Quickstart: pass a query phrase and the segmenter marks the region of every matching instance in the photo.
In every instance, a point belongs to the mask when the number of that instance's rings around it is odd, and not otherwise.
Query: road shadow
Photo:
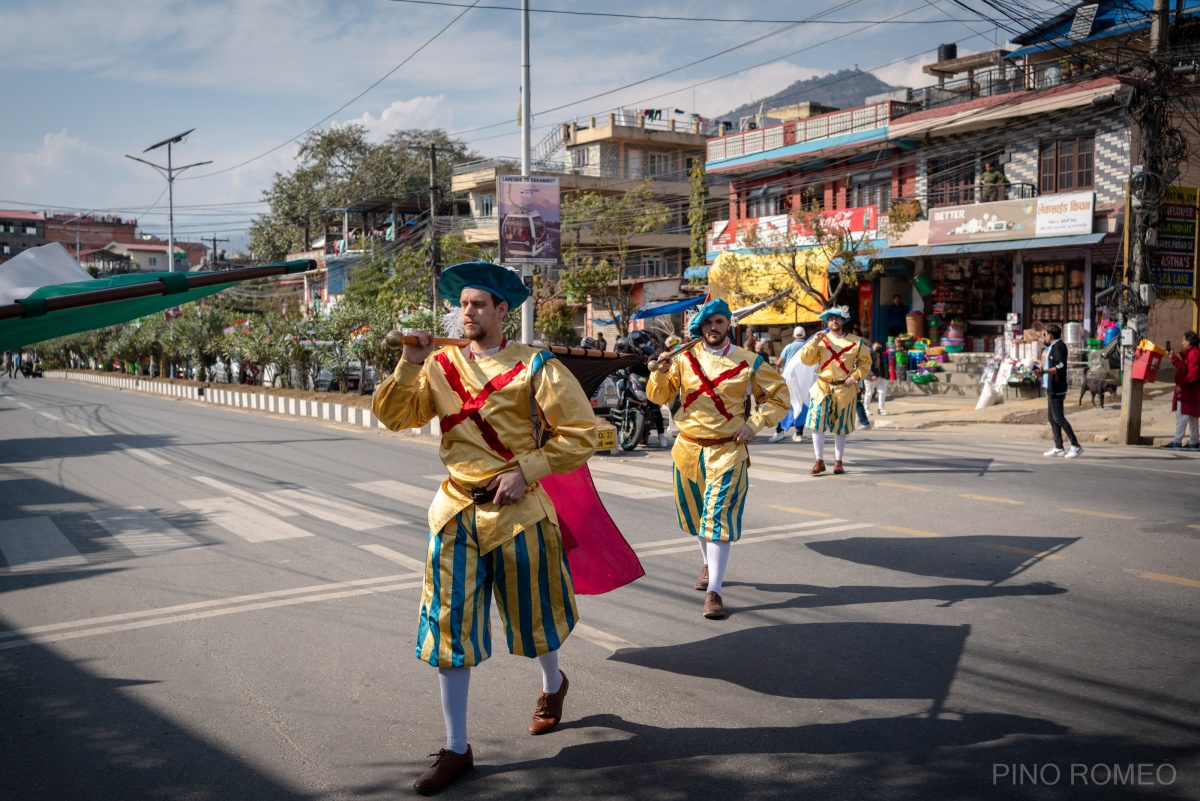
[[[155,682],[100,677],[67,662],[39,644],[0,650],[0,770],[8,796],[23,801],[63,801],[70,798],[91,801],[129,801],[133,799],[253,799],[257,801],[298,801],[313,797],[282,786],[236,756],[194,734],[176,722],[130,699],[127,688]]]
[[[855,537],[805,543],[807,547],[822,555],[864,565],[891,569],[922,576],[991,582],[1000,582],[1020,574],[1049,556],[1053,556],[1078,541],[1079,537],[1041,537],[986,535],[917,538],[899,537]]]
[[[954,603],[970,600],[1012,597],[1056,595],[1067,592],[1066,588],[1049,583],[1036,583],[1016,586],[964,585],[960,584],[914,587],[845,585],[833,587],[803,584],[778,584],[725,581],[724,587],[748,587],[764,592],[784,594],[794,596],[784,601],[753,605],[740,605],[726,608],[730,617],[740,613],[781,609],[804,609],[882,603],[899,603],[924,600],[930,600]]]
[[[3,440],[3,446],[0,450],[0,463],[11,464],[37,462],[45,460],[97,455],[108,452],[119,450],[121,446],[149,450],[174,445],[176,439],[170,435],[99,434],[93,435],[42,437],[32,437]]]

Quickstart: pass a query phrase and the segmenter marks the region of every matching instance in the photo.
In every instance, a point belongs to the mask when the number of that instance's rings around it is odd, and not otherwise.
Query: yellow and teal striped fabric
[[[533,658],[558,649],[579,619],[571,576],[558,528],[546,518],[485,555],[479,553],[473,505],[463,510],[440,531],[430,533],[415,656],[435,667],[471,667],[479,664],[491,656],[490,613],[493,591],[504,624],[510,653]]]
[[[818,404],[810,408],[806,422],[806,427],[813,432],[831,433],[835,435],[846,435],[854,431],[856,422],[855,404],[851,403],[842,409],[838,409],[833,394],[826,397]]]
[[[748,487],[748,461],[742,461],[721,475],[716,481],[707,482],[702,449],[700,460],[699,474],[704,484],[694,482],[681,473],[677,467],[673,468],[677,514],[681,529],[695,536],[700,536],[715,542],[735,542],[741,537],[741,523]]]

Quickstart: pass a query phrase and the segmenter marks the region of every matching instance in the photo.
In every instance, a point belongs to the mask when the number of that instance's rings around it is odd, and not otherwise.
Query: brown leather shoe
[[[833,471],[834,474],[844,474],[845,472],[842,461],[838,459],[835,463]]]
[[[442,749],[435,755],[436,759],[432,766],[417,779],[413,786],[414,790],[423,795],[428,795],[438,792],[447,786],[459,775],[473,769],[473,754],[469,744],[467,751],[463,754],[459,754],[448,749]]]
[[[569,683],[565,674],[560,670],[562,681],[560,689],[555,693],[540,692],[528,731],[532,735],[540,735],[552,731],[560,722],[562,715],[563,702],[567,693]]]
[[[826,468],[825,464],[823,460],[817,460],[809,472],[810,475],[816,475],[820,474],[824,472]]]
[[[698,591],[707,591],[709,580],[708,566],[705,564],[702,569],[700,575],[695,584],[695,589]]]
[[[726,614],[721,595],[715,592],[708,592],[705,600],[703,614],[705,618],[712,619],[719,619],[724,618]]]

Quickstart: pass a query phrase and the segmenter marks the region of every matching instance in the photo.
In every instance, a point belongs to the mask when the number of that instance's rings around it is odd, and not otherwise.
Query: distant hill
[[[868,73],[855,69],[849,69],[797,82],[776,93],[753,101],[714,118],[735,123],[741,117],[776,107],[808,101],[843,109],[863,105],[866,97],[888,91],[894,88]]]

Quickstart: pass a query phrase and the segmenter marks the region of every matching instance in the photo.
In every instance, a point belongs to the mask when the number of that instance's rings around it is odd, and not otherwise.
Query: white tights
[[[714,542],[703,537],[697,537],[704,562],[708,567],[709,583],[706,591],[722,593],[723,579],[729,556],[730,542]]]
[[[439,686],[443,713],[446,730],[446,748],[456,753],[465,753],[468,747],[467,734],[467,709],[471,668],[439,668]],[[558,651],[556,650],[535,658],[542,673],[542,692],[553,693],[561,689],[562,675],[559,669]]]
[[[824,461],[825,432],[812,432],[815,456],[818,461]],[[835,461],[842,461],[844,457],[844,451],[847,435],[834,435]]]

